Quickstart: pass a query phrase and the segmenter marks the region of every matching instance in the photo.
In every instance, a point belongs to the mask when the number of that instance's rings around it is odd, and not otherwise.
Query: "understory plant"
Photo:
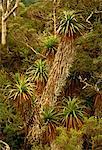
[[[58,38],[55,36],[51,35],[51,36],[46,37],[43,43],[44,43],[45,52],[46,56],[51,55],[51,54],[54,55],[55,55],[55,54],[57,50],[58,42]]]
[[[43,89],[47,81],[48,77],[48,73],[47,66],[45,60],[39,59],[36,61],[35,61],[34,65],[30,67],[27,71],[27,73],[30,79],[35,83],[36,87],[37,94],[40,93],[42,93],[42,89]]]
[[[42,114],[43,126],[44,127],[43,138],[46,140],[43,142],[47,143],[51,143],[51,141],[53,141],[55,139],[56,135],[56,128],[58,124],[58,114],[55,109],[56,108],[48,107],[47,106],[43,108]]]
[[[82,133],[81,131],[77,131],[73,129],[72,129],[69,131],[65,130],[67,129],[63,127],[58,127],[57,130],[57,135],[55,140],[53,141],[51,146],[52,150],[72,150],[74,149],[78,150],[82,150],[82,142],[83,144],[82,137]]]
[[[43,42],[44,50],[44,52],[43,52],[46,57],[46,61],[49,67],[49,70],[53,62],[56,52],[57,52],[58,44],[59,41],[57,36],[51,35],[46,37],[45,38]]]
[[[19,110],[19,112],[25,121],[27,121],[31,112],[32,105],[33,101],[34,93],[34,89],[35,85],[34,84],[31,80],[31,79],[26,76],[22,74],[21,75],[18,73],[16,73],[13,78],[13,80],[11,84],[7,86],[5,90],[8,90],[8,94],[7,97],[17,110]]]
[[[71,97],[67,97],[69,98],[64,98],[63,101],[63,111],[62,115],[63,117],[62,122],[67,129],[67,130],[71,128],[78,129],[82,126],[84,117],[84,112],[83,110],[84,106],[83,106],[81,101],[77,98],[75,98],[75,97],[71,99]]]

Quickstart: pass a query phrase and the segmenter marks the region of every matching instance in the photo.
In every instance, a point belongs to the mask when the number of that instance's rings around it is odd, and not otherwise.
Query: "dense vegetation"
[[[18,3],[16,10],[14,7],[14,12],[9,15],[4,20],[6,23],[6,33],[4,32],[3,21],[1,21],[0,26],[1,43],[0,46],[0,150],[4,149],[9,150],[78,150],[102,150],[102,1],[100,0],[27,0],[23,0]],[[10,7],[3,1],[4,12],[0,13],[0,17],[1,19],[7,15],[13,7],[15,2],[9,5]]]

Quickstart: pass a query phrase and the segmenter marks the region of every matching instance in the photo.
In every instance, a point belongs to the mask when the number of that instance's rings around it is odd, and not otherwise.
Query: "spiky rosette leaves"
[[[45,107],[42,113],[43,124],[45,128],[44,134],[43,135],[45,139],[45,141],[49,143],[55,138],[56,134],[56,127],[58,123],[58,114],[55,109],[56,108],[49,107]]]
[[[42,82],[46,82],[48,77],[48,75],[46,63],[44,60],[38,59],[40,60],[35,61],[34,65],[29,68],[27,72],[27,73],[31,78],[33,80],[37,82],[41,81]]]
[[[57,50],[58,42],[58,38],[52,35],[50,36],[49,36],[45,38],[43,44],[44,42],[45,51],[46,55],[55,54]]]
[[[19,111],[19,114],[20,112],[22,116],[25,117],[31,109],[32,105],[33,98],[34,94],[34,89],[35,85],[34,84],[31,80],[31,79],[24,75],[23,74],[21,75],[18,73],[16,73],[13,78],[13,80],[12,84],[7,86],[6,90],[10,91],[8,93],[8,98],[11,102],[11,99],[14,105]]]
[[[83,27],[81,23],[80,24],[76,18],[76,15],[74,11],[64,11],[63,14],[62,19],[61,19],[59,27],[57,32],[59,33],[57,34],[61,34],[65,36],[65,37],[74,38],[77,33],[80,33],[81,35],[81,31],[79,30],[83,29]]]
[[[82,102],[77,98],[73,98],[72,100],[69,96],[68,100],[67,98],[64,98],[63,114],[63,122],[67,129],[72,128],[78,129],[79,128],[82,126],[84,117],[84,110],[83,112],[84,106],[83,107]]]

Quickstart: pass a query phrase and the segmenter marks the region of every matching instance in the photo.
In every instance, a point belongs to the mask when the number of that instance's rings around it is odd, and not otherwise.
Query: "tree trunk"
[[[2,15],[2,34],[1,41],[2,45],[6,45],[6,42],[7,38],[6,40],[7,36],[7,32],[6,19],[5,21]]]
[[[56,37],[56,0],[54,0],[53,3],[53,15],[54,27],[54,34]]]
[[[60,44],[54,60],[53,65],[49,74],[48,81],[45,88],[41,99],[41,103],[46,103],[46,101],[49,101],[52,106],[57,100],[58,96],[60,96],[62,91],[63,87],[65,87],[67,77],[69,76],[69,70],[73,62],[74,56],[74,47],[72,47],[72,41],[67,39],[63,39],[63,40]]]
[[[98,118],[102,118],[102,93],[100,92],[98,92],[95,97],[94,108],[95,110],[94,115]]]

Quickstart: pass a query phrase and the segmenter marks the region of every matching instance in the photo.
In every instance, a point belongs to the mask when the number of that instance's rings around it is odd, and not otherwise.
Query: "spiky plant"
[[[27,73],[31,79],[32,80],[35,82],[37,95],[41,94],[45,85],[48,78],[48,74],[46,62],[44,60],[40,59],[37,59],[39,60],[35,61],[34,65],[29,68],[27,72]]]
[[[59,97],[63,89],[63,87],[65,87],[66,82],[65,82],[67,78],[69,75],[69,71],[71,66],[72,66],[75,54],[74,42],[75,36],[76,38],[77,31],[81,33],[79,29],[81,29],[82,25],[76,20],[76,16],[74,12],[64,12],[64,15],[60,23],[57,33],[61,35],[61,41],[59,45],[58,49],[56,53],[52,68],[51,69],[49,75],[48,81],[46,85],[45,91],[43,93],[42,97],[42,101],[46,101],[47,97],[48,98],[50,102],[56,101],[57,99],[57,97]]]
[[[13,79],[12,85],[9,85],[8,88],[9,92],[8,97],[10,100],[13,100],[13,103],[16,108],[19,109],[20,112],[23,117],[27,117],[24,115],[27,113],[26,110],[30,110],[32,103],[32,98],[34,94],[34,84],[31,80],[31,79],[24,75],[20,75],[19,73],[16,73]]]
[[[56,134],[56,127],[58,123],[58,115],[55,109],[56,108],[49,107],[45,107],[42,113],[43,124],[45,128],[44,133],[43,135],[46,142],[49,143],[55,138]]]
[[[67,98],[64,98],[64,102],[63,113],[63,119],[62,123],[63,122],[67,129],[68,130],[69,128],[73,128],[78,129],[82,126],[83,123],[84,113],[83,109],[84,107],[81,102],[78,98],[73,98],[72,100],[69,96],[68,100]]]
[[[46,37],[44,41],[44,44],[46,56],[47,56],[51,54],[55,55],[55,54],[57,50],[58,41],[57,37],[56,37],[52,35],[47,37]]]
[[[27,72],[27,75],[28,73],[32,80],[34,80],[36,82],[40,82],[38,81],[42,82],[46,82],[48,77],[48,75],[46,63],[44,60],[40,59],[36,61],[35,61],[34,65],[29,68]]]
[[[44,53],[45,56],[46,54],[46,61],[49,67],[49,70],[51,68],[55,55],[57,51],[58,43],[58,38],[55,36],[51,35],[46,37],[45,37],[43,41],[44,50],[43,54]]]
[[[77,33],[79,32],[81,34],[80,28],[81,30],[83,28],[82,24],[77,21],[75,12],[73,11],[64,11],[63,14],[62,19],[61,19],[59,27],[57,32],[60,34],[64,35],[64,37],[68,37],[72,39],[72,37],[73,39],[76,34]]]

